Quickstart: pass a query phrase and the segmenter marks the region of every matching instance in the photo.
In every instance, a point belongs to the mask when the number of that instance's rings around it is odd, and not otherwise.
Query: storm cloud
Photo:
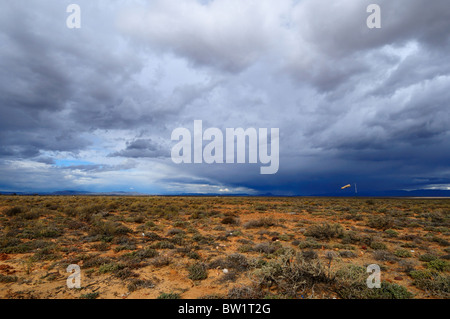
[[[1,2],[0,8],[0,191],[49,191],[67,189],[102,191],[136,191],[161,194],[187,193],[312,194],[331,192],[348,183],[358,182],[359,188],[369,190],[450,188],[450,60],[450,8],[447,0],[407,0],[387,1],[319,0],[281,1],[201,0],[103,1],[18,0]],[[171,132],[180,126],[192,130],[194,120],[202,120],[204,127],[231,128],[280,128],[280,170],[273,176],[259,175],[259,164],[206,164],[176,165],[170,160]],[[66,28],[66,7],[74,2],[81,6],[81,29]],[[366,27],[367,6],[376,2],[381,8],[381,30]]]

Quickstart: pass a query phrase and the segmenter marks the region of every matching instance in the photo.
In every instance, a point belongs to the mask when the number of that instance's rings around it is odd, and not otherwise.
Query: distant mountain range
[[[122,191],[106,192],[91,192],[87,191],[65,190],[62,191],[48,192],[1,192],[0,190],[0,195],[24,195],[22,196],[31,195],[54,196],[94,196],[98,195],[107,196],[129,196],[148,195],[136,192],[126,192]]]
[[[358,192],[356,195],[354,191],[347,190],[349,191],[342,191],[314,194],[301,194],[285,196],[286,197],[302,196],[323,197],[450,197],[450,190],[415,190],[411,191],[399,190],[373,191]],[[55,196],[140,196],[159,195],[157,194],[147,194],[136,192],[126,192],[122,191],[106,192],[94,192],[70,190],[62,190],[64,191],[46,192],[0,192],[0,195],[32,195]],[[223,197],[236,196],[250,196],[273,197],[279,196],[283,198],[283,195],[273,195],[272,193],[256,194],[258,195],[242,193],[227,194],[219,193],[206,193],[202,194],[196,193],[181,193],[172,195],[168,194],[163,196],[219,196]]]

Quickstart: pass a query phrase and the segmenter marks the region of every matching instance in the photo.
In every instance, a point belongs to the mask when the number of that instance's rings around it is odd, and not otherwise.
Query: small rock
[[[400,281],[404,279],[400,276],[396,276],[395,278],[394,276],[394,280]]]

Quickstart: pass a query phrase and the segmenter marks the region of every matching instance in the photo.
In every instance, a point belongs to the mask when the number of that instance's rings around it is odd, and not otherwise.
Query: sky
[[[337,191],[342,185],[358,183],[358,190],[368,191],[430,189],[450,189],[450,8],[448,0],[276,0],[119,0],[115,1],[59,0],[5,0],[0,2],[0,191],[45,192],[72,190],[99,192],[123,191],[150,194],[175,194],[190,193],[304,195]],[[279,169],[276,174],[260,175],[261,164],[175,164],[171,159],[172,133],[177,127],[193,130],[194,120],[202,120],[204,128],[269,128],[279,128]],[[375,3],[381,8],[381,28],[367,28],[367,5]],[[81,28],[68,29],[66,22],[70,14],[65,10],[72,2],[81,8]]]

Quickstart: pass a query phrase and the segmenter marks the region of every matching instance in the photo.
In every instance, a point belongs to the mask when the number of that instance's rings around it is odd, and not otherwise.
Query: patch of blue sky
[[[69,159],[55,159],[55,166],[60,167],[66,167],[84,165],[95,165],[95,163],[86,161]]]

